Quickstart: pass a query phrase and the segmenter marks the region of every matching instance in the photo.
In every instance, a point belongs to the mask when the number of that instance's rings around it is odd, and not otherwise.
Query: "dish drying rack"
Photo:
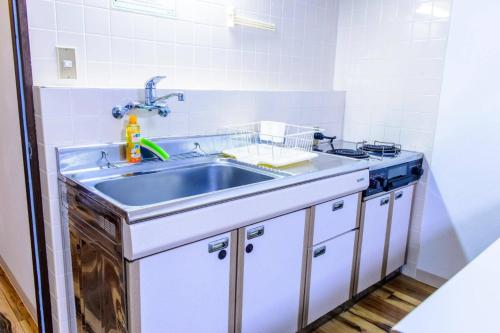
[[[219,132],[224,138],[224,148],[221,152],[225,155],[250,164],[272,167],[281,167],[302,162],[311,160],[318,156],[313,150],[314,133],[319,131],[317,128],[289,124],[280,122],[268,121],[263,121],[223,128]]]

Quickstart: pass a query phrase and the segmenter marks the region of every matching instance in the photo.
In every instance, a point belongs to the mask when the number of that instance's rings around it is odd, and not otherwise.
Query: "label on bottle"
[[[133,148],[131,150],[131,154],[130,154],[132,158],[136,159],[141,157],[140,149],[140,145],[138,144],[134,144]]]
[[[131,127],[127,128],[127,160],[131,163],[137,163],[141,161],[141,154],[140,141],[141,135],[139,127]]]
[[[135,133],[131,135],[131,139],[132,143],[138,143],[140,140],[140,133]]]

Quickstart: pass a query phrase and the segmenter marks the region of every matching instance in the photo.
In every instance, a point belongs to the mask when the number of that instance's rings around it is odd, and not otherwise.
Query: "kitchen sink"
[[[235,164],[214,162],[197,165],[192,165],[171,169],[149,172],[141,172],[122,175],[116,178],[99,182],[94,185],[95,189],[124,205],[131,206],[142,206],[205,194],[217,191],[261,182],[273,179],[280,176],[259,169]]]

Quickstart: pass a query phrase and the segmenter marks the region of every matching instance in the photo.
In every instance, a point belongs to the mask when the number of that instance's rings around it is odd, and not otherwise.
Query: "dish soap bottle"
[[[129,115],[129,122],[126,128],[126,158],[129,163],[137,163],[142,160],[140,146],[141,133],[140,127],[137,123],[137,115]]]

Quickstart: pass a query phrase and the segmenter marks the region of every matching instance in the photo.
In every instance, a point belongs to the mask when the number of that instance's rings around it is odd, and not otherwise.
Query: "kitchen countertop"
[[[259,183],[212,192],[201,195],[144,206],[126,206],[105,195],[89,185],[88,180],[104,174],[109,176],[137,172],[141,171],[146,165],[140,164],[133,165],[123,164],[115,168],[109,168],[95,167],[102,152],[106,152],[110,158],[119,156],[118,150],[123,143],[113,144],[66,148],[58,149],[60,179],[77,187],[98,202],[126,219],[128,223],[132,223],[160,216],[164,216],[205,206],[280,189],[300,184],[362,170],[369,168],[367,162],[328,154],[319,153],[317,158],[310,161],[274,170],[280,173],[282,177]],[[204,159],[217,158],[216,152],[220,150],[207,138],[199,137],[194,140],[200,142],[203,147],[216,147],[211,150],[205,148],[206,156],[196,157],[200,161]],[[173,140],[165,139],[170,151],[178,149],[180,151],[189,145],[185,142],[189,141],[192,147],[193,138],[182,138]],[[155,168],[169,167],[170,162],[151,161]],[[368,184],[368,179],[359,179],[360,182]],[[161,140],[157,143],[162,144]]]
[[[456,333],[465,332],[493,332],[498,330],[500,310],[500,237],[477,257],[394,327],[394,331],[406,333],[414,333],[451,332]]]

